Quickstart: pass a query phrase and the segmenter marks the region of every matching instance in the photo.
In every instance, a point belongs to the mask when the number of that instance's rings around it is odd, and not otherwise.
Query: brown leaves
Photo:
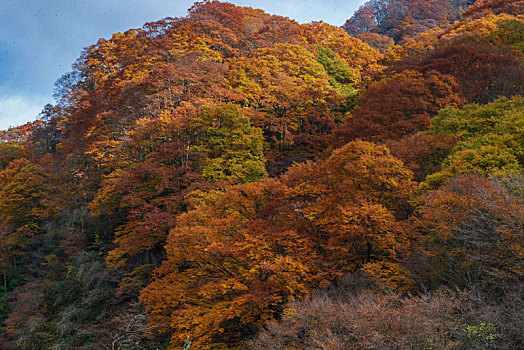
[[[156,279],[141,293],[141,300],[147,304],[155,324],[168,323],[173,334],[172,346],[183,342],[188,334],[202,349],[221,344],[234,344],[254,331],[267,320],[276,316],[284,303],[291,298],[300,297],[311,287],[329,283],[334,277],[372,262],[386,260],[394,264],[399,232],[394,214],[399,212],[398,205],[410,195],[412,187],[411,173],[403,168],[402,163],[390,156],[386,148],[363,142],[356,141],[337,151],[327,160],[295,166],[280,179],[228,187],[223,190],[193,195],[191,210],[178,217],[176,227],[170,232],[166,249],[168,258],[156,272]]]
[[[495,286],[507,291],[517,281],[521,281],[524,268],[522,264],[524,221],[522,196],[518,188],[522,186],[522,176],[506,179],[507,184],[473,175],[457,177],[448,181],[445,186],[422,197],[422,204],[419,209],[420,216],[415,222],[419,230],[427,234],[429,251],[433,254],[431,275],[452,285],[465,286],[481,284],[485,287]]]
[[[432,71],[424,75],[416,71],[406,70],[401,73],[395,74],[371,85],[362,97],[356,109],[349,114],[344,124],[339,127],[335,133],[338,145],[356,138],[377,141],[384,141],[390,139],[397,139],[403,136],[427,129],[431,118],[436,115],[441,108],[460,105],[463,101],[457,92],[457,85],[453,77]]]
[[[470,18],[477,18],[485,16],[488,14],[493,13],[497,14],[502,13],[506,13],[516,15],[521,15],[524,11],[524,2],[521,0],[480,0],[475,3],[469,8],[465,11],[464,16]]]
[[[336,285],[329,288],[315,291],[302,300],[295,300],[286,305],[282,319],[268,323],[252,343],[252,349],[284,349],[288,348],[311,349],[394,349],[422,346],[429,347],[445,347],[460,339],[462,328],[467,323],[472,302],[464,295],[445,290],[416,296],[398,294],[376,286],[360,274],[352,274],[340,279]]]

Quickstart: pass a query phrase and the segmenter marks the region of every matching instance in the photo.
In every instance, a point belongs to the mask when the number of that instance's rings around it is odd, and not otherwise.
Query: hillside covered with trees
[[[56,81],[55,104],[46,106],[36,121],[0,132],[0,349],[524,349],[524,0],[370,0],[340,28],[321,22],[300,24],[291,19],[219,1],[196,2],[185,17],[163,19],[101,40],[85,49],[70,72]]]

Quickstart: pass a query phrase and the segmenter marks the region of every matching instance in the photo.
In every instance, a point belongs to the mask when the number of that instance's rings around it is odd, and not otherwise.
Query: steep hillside
[[[165,19],[103,39],[85,49],[71,71],[56,82],[56,104],[46,106],[36,122],[0,132],[0,266],[4,282],[0,289],[1,349],[289,349],[501,348],[518,350],[524,342],[524,311],[519,299],[524,291],[524,192],[524,11],[521,1],[480,0],[466,10],[471,1],[397,1],[369,1],[341,28],[321,22],[303,24],[258,10],[215,1],[196,2],[186,17]]]

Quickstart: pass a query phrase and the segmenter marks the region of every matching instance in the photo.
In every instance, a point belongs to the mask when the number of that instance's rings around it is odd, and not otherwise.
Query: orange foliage
[[[47,219],[53,217],[56,211],[53,194],[56,190],[56,185],[53,181],[53,176],[40,166],[34,164],[23,157],[12,161],[5,168],[0,170],[0,240],[2,247],[0,258],[5,263],[14,254],[22,253],[33,237],[43,232],[42,223]]]
[[[394,45],[394,40],[387,36],[376,33],[367,32],[358,35],[358,39],[359,39],[381,53],[383,53]]]
[[[137,327],[147,335],[158,328],[171,338],[169,349],[179,348],[188,337],[198,349],[222,349],[243,346],[267,321],[283,316],[287,302],[305,296],[311,289],[328,285],[349,272],[360,271],[381,286],[403,292],[414,292],[416,284],[475,286],[482,280],[507,289],[522,279],[522,180],[518,177],[496,181],[473,176],[453,178],[439,189],[412,200],[416,181],[438,171],[458,139],[451,134],[423,134],[440,109],[473,101],[482,103],[523,93],[522,1],[482,0],[471,8],[464,19],[445,29],[436,28],[459,17],[456,10],[470,0],[456,0],[450,13],[448,0],[372,0],[348,22],[355,37],[322,21],[305,24],[258,10],[215,1],[196,2],[185,18],[168,18],[103,39],[85,49],[72,71],[58,82],[58,105],[46,107],[39,121],[0,132],[0,262],[5,270],[22,254],[32,261],[21,281],[35,271],[52,282],[45,289],[38,283],[17,289],[18,300],[39,303],[34,312],[26,306],[11,312],[3,338],[22,337],[33,321],[48,346],[68,343],[56,339],[77,336],[58,332],[57,315],[74,318],[68,307],[75,304],[74,310],[105,308],[116,315],[123,304],[125,312],[112,323],[126,329],[128,340],[145,338],[132,332],[129,299],[138,296],[147,305],[151,326],[146,325],[143,312]],[[406,342],[407,330],[400,321],[405,310],[425,324],[415,331],[424,336],[427,320],[416,312],[417,305],[429,306],[425,299],[413,299],[400,308],[385,307],[399,298],[376,298],[370,304],[375,316],[386,310],[395,327],[394,336]],[[494,141],[520,146],[518,132],[481,139],[452,161],[454,166],[471,158],[489,164],[505,155]],[[358,325],[365,336],[380,345],[374,323],[357,312]],[[518,131],[519,110],[498,128]],[[81,250],[95,250],[85,256],[108,255],[75,263],[72,257]],[[106,290],[78,297],[74,294],[100,282]],[[67,286],[77,267],[89,283]],[[3,276],[9,294],[19,282],[15,272]],[[29,255],[28,244],[45,243]],[[416,216],[409,220],[414,204],[419,204]]]
[[[495,180],[491,180],[475,175],[454,177],[439,189],[423,196],[418,210],[419,216],[415,220],[416,228],[427,235],[427,245],[431,260],[430,271],[421,272],[428,278],[460,287],[470,286],[478,284],[484,287],[495,286],[501,290],[510,291],[513,284],[521,280],[524,269],[523,261],[524,253],[523,237],[524,227],[524,203],[522,199],[522,176],[505,179],[505,184]]]
[[[356,38],[350,36],[341,28],[335,27],[323,22],[310,22],[312,23],[302,25],[303,30],[302,39],[306,44],[313,45],[318,45],[330,48],[342,58],[348,66],[355,68],[362,72],[362,79],[365,81],[369,80],[371,75],[382,69],[377,65],[377,61],[382,57],[377,51],[367,44]]]
[[[312,286],[328,283],[334,277],[366,266],[370,274],[380,276],[373,263],[377,261],[388,261],[390,266],[395,266],[396,249],[402,242],[401,229],[394,215],[400,215],[413,188],[410,172],[384,148],[366,142],[356,141],[337,151],[326,161],[296,165],[280,179],[236,186],[205,194],[197,192],[190,196],[192,209],[178,218],[176,227],[168,234],[167,259],[157,271],[155,279],[141,294],[141,298],[148,306],[152,322],[172,334],[171,348],[177,348],[189,335],[196,346],[204,349],[236,344],[282,310],[282,306],[288,299],[302,296]],[[408,277],[403,273],[397,277],[399,286],[409,284]]]
[[[520,0],[478,0],[464,12],[464,17],[471,18],[477,18],[485,16],[492,13],[497,14],[502,13],[506,13],[516,15],[520,15],[524,14],[524,1]]]
[[[288,44],[277,44],[271,48],[257,49],[251,56],[231,60],[229,75],[225,83],[240,94],[254,124],[264,130],[269,149],[265,154],[270,161],[289,158],[312,159],[327,147],[325,135],[333,129],[338,114],[334,106],[344,105],[344,96],[330,85],[327,73],[314,55],[301,46]]]
[[[518,61],[507,49],[477,43],[475,44],[458,44],[440,48],[433,51],[419,63],[417,69],[423,72],[438,71],[443,74],[453,76],[461,88],[460,93],[468,102],[489,103],[500,97],[511,97],[524,93],[524,85],[520,82],[524,81],[524,68]]]

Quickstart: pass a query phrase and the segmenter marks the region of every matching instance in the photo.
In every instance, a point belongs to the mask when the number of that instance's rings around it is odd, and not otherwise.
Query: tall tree
[[[431,186],[436,186],[452,176],[467,173],[478,173],[490,176],[500,176],[505,174],[522,172],[524,168],[524,151],[523,147],[524,135],[523,97],[516,97],[512,99],[502,98],[490,104],[484,105],[470,104],[461,109],[443,109],[437,117],[433,119],[430,131],[434,133],[443,132],[456,135],[461,140],[444,161],[442,170],[427,177],[427,183]]]
[[[231,104],[220,104],[204,107],[199,111],[190,107],[175,117],[145,122],[142,130],[135,132],[133,136],[139,150],[148,147],[148,153],[145,160],[125,169],[116,170],[107,176],[91,206],[93,215],[112,215],[116,221],[124,221],[116,228],[115,237],[116,247],[109,252],[107,260],[111,265],[120,266],[130,257],[141,256],[147,262],[156,259],[148,253],[160,250],[168,231],[174,224],[176,215],[183,210],[183,197],[200,183],[226,180],[234,183],[255,181],[267,175],[264,166],[265,161],[262,151],[262,135],[260,130],[251,126],[249,118],[245,117],[239,107]]]
[[[410,172],[383,147],[378,147],[370,143],[356,141],[337,151],[328,160],[294,166],[280,179],[239,185],[207,193],[197,192],[190,196],[191,209],[178,218],[176,227],[170,231],[166,248],[168,258],[156,272],[155,279],[141,294],[141,300],[146,303],[153,323],[172,335],[170,347],[174,349],[184,342],[188,335],[199,348],[217,348],[237,345],[251,335],[267,320],[277,316],[288,299],[301,296],[311,287],[326,284],[336,276],[365,267],[375,276],[380,277],[381,268],[398,268],[398,284],[408,284],[409,277],[396,265],[395,256],[396,248],[402,241],[401,229],[394,215],[401,217],[413,185]],[[378,267],[373,264],[379,260],[388,263]]]
[[[386,77],[370,86],[361,97],[357,106],[346,118],[345,122],[336,129],[335,136],[339,145],[356,138],[361,138],[376,141],[384,141],[390,139],[397,139],[403,136],[427,129],[431,119],[441,108],[460,105],[463,101],[457,93],[457,85],[451,76],[441,74],[437,72],[429,72],[425,75],[415,71],[407,70],[390,77]]]

